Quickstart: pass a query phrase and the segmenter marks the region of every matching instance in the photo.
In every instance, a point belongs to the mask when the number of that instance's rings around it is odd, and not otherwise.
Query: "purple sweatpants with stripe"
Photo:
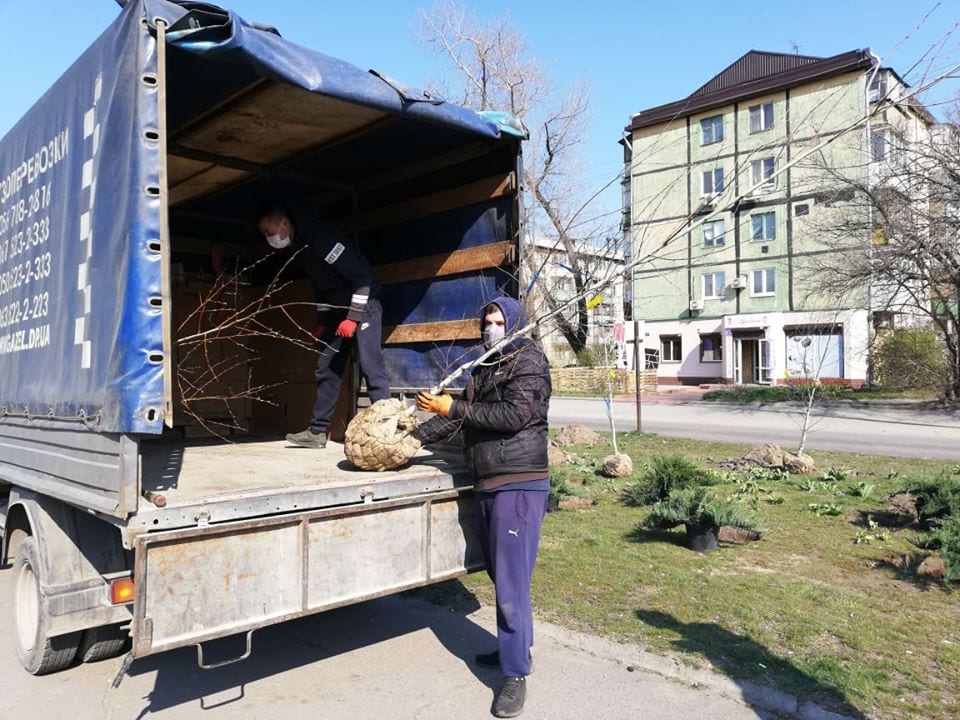
[[[506,677],[526,677],[530,672],[529,652],[533,642],[533,621],[530,591],[532,576],[536,561],[542,523],[546,510],[549,491],[529,490],[501,490],[492,492],[480,492],[479,532],[487,570],[495,586],[496,598],[498,649],[501,669]]]

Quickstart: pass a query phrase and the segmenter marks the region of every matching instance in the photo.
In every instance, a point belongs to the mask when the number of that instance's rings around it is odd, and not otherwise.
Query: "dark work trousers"
[[[368,393],[372,403],[391,396],[390,387],[382,354],[382,307],[376,299],[371,298],[368,302],[361,321],[357,327],[354,338],[343,338],[335,335],[336,326],[328,327],[321,339],[325,346],[318,359],[316,371],[317,392],[310,429],[315,432],[326,432],[339,395],[343,370],[353,350],[356,345],[360,370],[366,379]]]
[[[487,571],[495,586],[496,596],[498,652],[501,669],[505,677],[526,677],[530,672],[530,649],[533,643],[533,620],[531,600],[531,582],[537,556],[542,522],[546,511],[549,491],[531,490],[500,490],[491,492],[479,492],[479,533]]]

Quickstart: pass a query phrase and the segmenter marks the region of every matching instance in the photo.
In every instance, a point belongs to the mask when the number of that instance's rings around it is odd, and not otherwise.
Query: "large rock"
[[[583,425],[578,423],[574,423],[564,427],[557,433],[556,442],[561,445],[568,445],[572,444],[581,445],[594,445],[600,442],[602,439],[600,435]]]
[[[815,471],[815,462],[809,455],[803,454],[796,455],[784,451],[783,468],[792,474],[808,474]]]
[[[633,465],[632,460],[628,455],[621,453],[617,453],[604,458],[600,472],[605,476],[613,478],[629,476],[633,474]]]

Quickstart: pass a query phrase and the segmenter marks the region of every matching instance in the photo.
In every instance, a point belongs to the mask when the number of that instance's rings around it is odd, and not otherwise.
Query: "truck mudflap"
[[[135,593],[132,654],[136,658],[252,630],[317,612],[460,576],[482,566],[472,490],[464,489],[272,517],[139,535],[135,543]]]

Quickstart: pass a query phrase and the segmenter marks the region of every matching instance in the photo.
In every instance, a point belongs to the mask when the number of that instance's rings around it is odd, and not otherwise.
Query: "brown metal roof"
[[[848,72],[863,70],[875,66],[876,60],[869,50],[855,50],[825,58],[774,53],[751,50],[689,96],[681,100],[642,111],[632,116],[630,125],[625,129],[629,132],[667,121],[681,118],[738,101]]]
[[[762,79],[774,74],[785,72],[818,62],[825,58],[818,57],[775,53],[751,50],[693,93],[690,97],[705,95],[749,82]]]

